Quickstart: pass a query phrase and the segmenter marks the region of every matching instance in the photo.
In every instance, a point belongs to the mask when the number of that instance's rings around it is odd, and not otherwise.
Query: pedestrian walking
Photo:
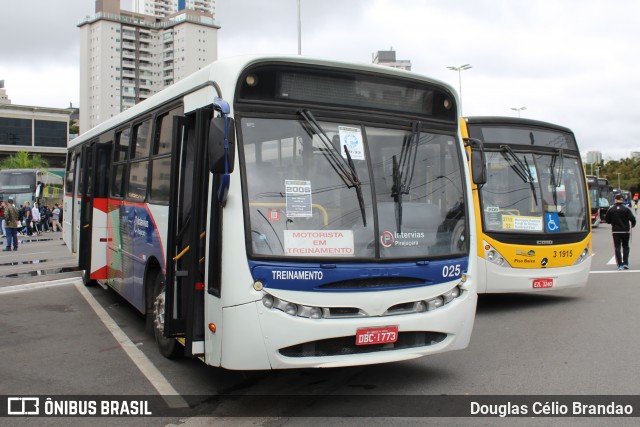
[[[41,219],[42,228],[41,229],[42,232],[49,232],[50,230],[50,224],[51,212],[47,206],[43,205],[40,209]]]
[[[616,260],[619,270],[624,270],[629,269],[628,263],[629,259],[629,245],[631,234],[631,228],[635,227],[636,223],[636,219],[634,215],[628,207],[624,206],[624,196],[620,194],[615,195],[615,204],[609,208],[605,216],[606,222],[611,225]]]
[[[32,230],[31,226],[32,222],[31,209],[27,204],[25,209],[23,209],[23,222],[24,226],[23,233],[30,236],[32,235]]]
[[[52,209],[51,226],[52,231],[62,231],[62,227],[59,221],[60,219],[61,211],[57,203],[55,203],[53,211]]]
[[[12,244],[14,252],[18,250],[18,240],[17,233],[18,229],[19,213],[17,209],[13,204],[13,199],[9,197],[8,202],[5,211],[4,216],[5,220],[6,236],[6,247],[2,251],[11,251]]]
[[[6,236],[5,227],[4,211],[5,211],[7,203],[3,201],[0,204],[0,230],[2,234],[2,236]]]
[[[35,202],[31,211],[32,224],[32,228],[36,234],[37,235],[41,234],[40,227],[41,218],[40,211],[39,207],[37,202]]]

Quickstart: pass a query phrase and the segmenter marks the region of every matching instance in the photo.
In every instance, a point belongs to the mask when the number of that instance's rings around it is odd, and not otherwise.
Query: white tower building
[[[209,14],[215,18],[215,0],[135,0],[135,11],[139,13],[161,17],[165,17],[181,10],[187,9]]]
[[[163,16],[141,14],[120,9],[120,0],[96,0],[96,14],[83,19],[79,24],[81,41],[80,88],[80,134],[141,101],[217,59],[217,33],[219,26],[211,13],[184,8]],[[148,3],[179,3],[183,1],[156,0],[152,2]],[[212,4],[215,0],[191,1],[195,3]]]

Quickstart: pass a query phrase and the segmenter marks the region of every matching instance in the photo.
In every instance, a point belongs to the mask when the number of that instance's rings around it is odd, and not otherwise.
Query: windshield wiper
[[[397,232],[401,232],[402,220],[402,195],[410,193],[411,186],[417,158],[417,152],[419,144],[421,122],[413,122],[411,134],[404,139],[400,155],[400,160],[398,160],[396,155],[392,155],[392,187],[391,196],[394,200],[396,206],[395,211]]]
[[[309,126],[314,133],[317,134],[325,149],[321,151],[331,166],[348,188],[355,188],[363,221],[363,226],[367,226],[365,204],[362,192],[362,183],[359,179],[355,165],[348,150],[346,145],[343,146],[346,156],[346,160],[338,153],[330,139],[316,120],[310,110],[300,110],[298,112]]]
[[[329,163],[348,188],[357,187],[361,186],[361,182],[353,179],[353,172],[351,171],[351,167],[344,158],[339,155],[327,134],[324,131],[316,120],[312,113],[308,110],[300,110],[298,112],[309,126],[311,131],[310,136],[314,134],[318,135],[319,139],[325,148],[321,151]]]
[[[530,171],[522,162],[517,156],[514,151],[510,147],[506,145],[501,145],[501,154],[509,164],[509,165],[514,171],[525,183],[527,182],[534,181]]]
[[[506,145],[501,145],[501,152],[504,158],[506,159],[510,166],[514,171],[525,183],[529,183],[534,199],[536,206],[538,205],[537,198],[537,194],[535,189],[534,180],[531,170],[526,157],[524,159],[524,163],[519,159],[514,151],[510,147]]]
[[[564,158],[563,149],[558,149],[558,156],[554,155],[552,158],[551,167],[551,175],[552,183],[554,187],[558,187],[562,184],[563,172],[564,166],[563,168]],[[556,163],[559,158],[558,176],[556,179]]]
[[[557,190],[561,185],[563,174],[563,166],[564,160],[563,149],[558,149],[558,155],[553,155],[552,158],[550,167],[552,192],[553,202],[557,207]],[[556,163],[559,158],[559,169],[558,176],[556,176]]]
[[[530,186],[534,199],[535,205],[538,206],[537,195],[531,172],[531,170],[527,160],[525,156],[524,161],[524,162],[529,172],[529,176],[530,178],[529,182]]]
[[[364,227],[367,227],[365,204],[360,181],[359,181],[356,168],[349,152],[346,145],[344,145],[344,150],[347,157],[348,164],[350,168],[352,175],[353,182],[358,183],[355,185],[356,193],[358,200]]]

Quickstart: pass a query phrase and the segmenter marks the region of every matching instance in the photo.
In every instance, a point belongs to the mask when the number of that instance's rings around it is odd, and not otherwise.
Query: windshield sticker
[[[536,231],[543,231],[543,219],[540,217],[518,216],[510,215],[503,215],[502,220],[502,228],[506,230],[513,230]]]
[[[425,239],[425,232],[395,232],[385,231],[381,234],[380,241],[382,245],[387,248],[394,246],[396,247],[400,246],[402,247],[411,246],[419,246],[419,239]]]
[[[485,215],[484,215],[487,225],[493,228],[499,228],[501,225],[500,212],[500,208],[497,206],[486,206],[484,210],[485,210]]]
[[[545,214],[546,220],[546,231],[549,232],[559,232],[560,230],[560,224],[559,217],[557,213],[547,213]]]
[[[306,180],[285,180],[286,208],[286,215],[288,218],[299,217],[313,217],[312,208],[311,183]]]
[[[339,126],[340,150],[342,157],[347,158],[344,148],[346,146],[352,159],[355,160],[365,160],[364,145],[360,128],[343,126]]]
[[[354,235],[352,230],[284,230],[284,247],[285,255],[292,256],[319,256],[346,257],[354,255]]]
[[[268,213],[268,217],[269,221],[280,221],[280,215],[281,213],[279,209],[269,209]]]

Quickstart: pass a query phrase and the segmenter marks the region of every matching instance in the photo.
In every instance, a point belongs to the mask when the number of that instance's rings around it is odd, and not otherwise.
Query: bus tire
[[[180,357],[183,353],[183,348],[175,338],[168,338],[163,336],[164,329],[165,297],[165,291],[166,287],[163,275],[159,272],[155,277],[153,284],[153,304],[152,308],[153,328],[154,334],[159,351],[164,356],[171,359]]]
[[[82,270],[82,279],[84,286],[92,286],[97,284],[97,282],[96,281],[89,278],[90,276],[90,272],[87,270]]]

